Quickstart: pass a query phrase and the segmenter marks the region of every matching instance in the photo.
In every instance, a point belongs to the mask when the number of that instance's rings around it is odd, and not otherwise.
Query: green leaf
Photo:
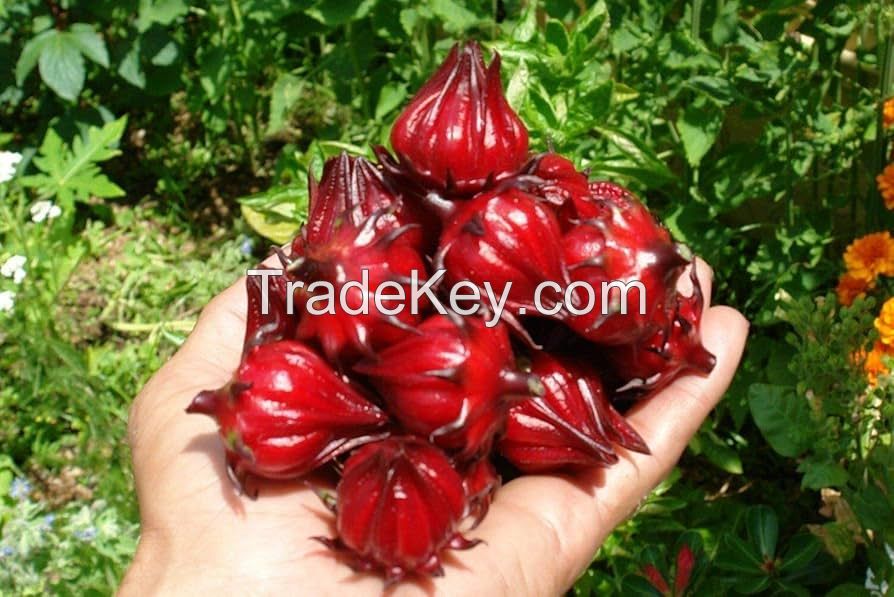
[[[312,7],[306,10],[306,14],[317,20],[323,24],[332,27],[343,25],[366,16],[377,2],[377,0],[363,0],[359,2],[333,2],[329,0],[320,0]]]
[[[646,578],[638,574],[633,574],[624,578],[622,585],[621,594],[626,596],[643,597],[661,597],[662,593],[655,588]]]
[[[742,462],[737,452],[732,448],[726,444],[712,432],[700,434],[705,439],[701,443],[702,452],[709,461],[720,469],[732,474],[741,475],[743,472]]]
[[[406,85],[395,83],[387,83],[381,89],[376,106],[374,116],[376,120],[380,120],[393,110],[401,105],[407,97],[408,93]]]
[[[109,68],[109,57],[105,42],[101,36],[96,32],[92,25],[81,23],[77,23],[72,25],[67,35],[78,48],[85,57],[106,68]]]
[[[563,55],[568,52],[569,42],[568,34],[563,23],[555,19],[549,19],[546,24],[544,33],[544,37],[547,43],[553,46]]]
[[[145,32],[155,23],[165,26],[169,25],[179,18],[187,14],[189,9],[186,3],[182,0],[141,0],[140,3],[137,23],[137,27],[140,32]]]
[[[146,77],[140,64],[141,46],[141,42],[139,37],[133,43],[121,61],[118,68],[118,73],[124,80],[141,89],[145,89]]]
[[[840,564],[849,561],[854,558],[856,551],[856,544],[853,529],[848,528],[848,526],[838,522],[831,522],[821,525],[809,525],[809,529],[822,543],[828,553]]]
[[[249,225],[262,236],[271,240],[276,243],[281,244],[291,239],[305,220],[308,202],[308,191],[305,184],[274,187],[260,193],[239,199],[243,215]]]
[[[98,164],[121,154],[117,146],[126,126],[126,117],[105,124],[102,128],[89,127],[84,137],[76,137],[71,146],[67,146],[53,129],[49,129],[33,162],[42,174],[23,177],[21,181],[24,186],[36,189],[41,198],[56,197],[63,207],[69,207],[77,200],[86,200],[91,197],[110,198],[124,195],[124,191],[108,179],[101,171]]]
[[[713,145],[721,128],[723,115],[718,110],[712,109],[703,102],[688,105],[678,117],[676,124],[688,163],[696,168]]]
[[[666,164],[642,141],[631,136],[617,129],[601,125],[592,127],[605,137],[632,160],[635,164],[655,177],[659,183],[667,183],[677,179]]]
[[[26,43],[18,59],[15,70],[16,84],[20,87],[32,70],[37,66],[38,60],[45,46],[54,36],[58,35],[58,31],[54,29],[49,29],[38,34]]]
[[[817,538],[812,535],[802,533],[793,537],[789,542],[785,551],[783,552],[779,569],[780,573],[790,574],[804,568],[809,565],[820,552],[822,547]]]
[[[305,84],[301,78],[285,72],[279,76],[273,86],[270,103],[270,112],[267,130],[267,135],[274,135],[286,129],[292,109],[300,98]]]
[[[718,4],[720,8],[713,24],[711,35],[714,44],[720,46],[732,41],[738,29],[739,17],[738,18],[739,3],[735,0],[727,0]]]
[[[231,64],[230,55],[224,47],[215,47],[210,51],[202,55],[200,62],[200,82],[204,90],[208,97],[212,102],[216,102],[223,95],[231,70]]]
[[[85,64],[79,45],[74,39],[64,33],[57,32],[46,41],[39,58],[38,64],[42,80],[58,95],[62,98],[73,102],[78,96],[83,88],[85,77]]]
[[[749,406],[755,422],[770,445],[777,453],[789,457],[796,457],[809,447],[811,442],[813,425],[809,407],[804,399],[791,393],[786,387],[766,384],[753,384],[749,389]]]
[[[453,0],[430,0],[428,5],[431,10],[442,22],[445,30],[450,33],[457,34],[462,34],[466,32],[477,25],[480,19],[476,14],[470,11],[461,4]]]
[[[759,549],[764,558],[768,560],[773,559],[775,556],[778,538],[778,519],[775,513],[770,507],[760,505],[749,508],[746,513],[746,529],[751,540]]]
[[[830,487],[841,487],[846,484],[849,476],[846,470],[839,465],[831,462],[818,462],[809,460],[805,460],[799,464],[798,471],[804,473],[801,484],[802,488],[818,490]]]
[[[852,583],[848,583],[837,586],[827,593],[825,597],[872,597],[872,593],[867,589],[864,586]]]
[[[763,561],[755,546],[746,543],[732,534],[727,534],[722,537],[714,563],[719,569],[748,575],[765,575],[762,567]]]

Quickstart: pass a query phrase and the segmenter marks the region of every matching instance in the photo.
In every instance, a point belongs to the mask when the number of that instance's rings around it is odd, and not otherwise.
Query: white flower
[[[15,303],[15,293],[11,291],[0,291],[0,312],[7,312],[11,311],[14,307]]]
[[[6,260],[0,268],[0,275],[9,278],[14,278],[15,283],[19,284],[25,275],[24,267],[27,262],[27,258],[22,255],[13,255]]]
[[[50,201],[46,200],[41,200],[34,203],[30,208],[31,217],[33,222],[38,223],[42,222],[45,220],[51,220],[61,215],[61,208]]]
[[[0,151],[0,183],[4,183],[12,179],[15,174],[17,166],[22,160],[22,155],[16,152]]]

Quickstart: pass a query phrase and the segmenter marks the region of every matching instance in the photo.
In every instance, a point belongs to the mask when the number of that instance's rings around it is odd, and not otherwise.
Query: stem
[[[883,112],[885,99],[891,94],[891,86],[894,81],[894,31],[888,33],[884,44],[879,43],[878,49],[881,74],[879,89],[880,97],[877,111],[876,134],[876,145],[873,157],[872,177],[880,174],[887,160],[887,140],[884,128]],[[871,224],[873,228],[879,227],[882,223],[884,212],[883,203],[876,185],[872,184],[869,191],[870,197],[869,203],[872,219]],[[878,32],[882,31],[881,17],[878,21]]]
[[[699,39],[701,26],[700,24],[701,20],[701,13],[703,4],[703,0],[694,0],[692,5],[691,26],[691,37],[694,39]]]
[[[65,29],[67,24],[67,13],[59,5],[55,0],[44,0],[51,14],[54,21],[54,26],[57,30],[61,31]]]

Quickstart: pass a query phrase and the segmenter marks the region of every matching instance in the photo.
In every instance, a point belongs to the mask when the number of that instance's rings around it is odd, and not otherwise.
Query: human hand
[[[382,578],[372,574],[356,574],[310,537],[334,535],[332,517],[306,482],[253,481],[262,498],[255,500],[236,495],[228,479],[215,423],[210,418],[185,415],[185,408],[199,391],[221,386],[230,379],[241,358],[246,303],[243,279],[209,302],[184,346],[149,382],[134,402],[129,427],[142,527],[139,549],[120,589],[121,594],[196,594],[202,592],[257,594],[382,594]],[[416,578],[391,588],[395,595],[422,593],[516,595],[558,595],[572,585],[611,530],[626,519],[655,486],[670,472],[694,433],[727,389],[740,359],[749,327],[743,316],[730,307],[706,307],[702,321],[703,344],[718,357],[714,370],[708,377],[684,376],[654,397],[639,404],[626,416],[650,447],[651,456],[617,450],[622,459],[614,466],[574,475],[529,475],[513,480],[499,489],[484,522],[467,536],[486,542],[468,551],[448,552],[443,558],[446,575],[439,579]],[[706,298],[710,299],[711,272],[702,262],[697,271]]]

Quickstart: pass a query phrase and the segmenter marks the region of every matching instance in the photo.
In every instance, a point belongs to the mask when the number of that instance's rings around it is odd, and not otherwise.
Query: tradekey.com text
[[[287,314],[294,314],[294,293],[302,289],[308,295],[302,309],[313,316],[343,312],[353,316],[368,315],[373,305],[376,311],[387,316],[398,315],[408,307],[412,315],[418,315],[432,305],[442,316],[448,314],[448,308],[459,315],[468,316],[484,311],[486,326],[493,327],[500,321],[510,295],[512,283],[508,281],[498,294],[490,282],[483,283],[483,289],[466,279],[454,283],[447,293],[446,301],[436,291],[447,271],[443,269],[436,270],[432,276],[423,278],[414,270],[406,281],[389,280],[381,283],[374,289],[370,289],[368,270],[361,271],[361,280],[352,280],[339,284],[339,291],[332,283],[325,281],[306,282],[290,280],[287,284]],[[566,284],[547,280],[540,283],[534,291],[533,302],[537,315],[554,316],[564,309],[572,315],[582,315],[590,313],[600,305],[603,316],[612,313],[628,314],[628,294],[632,288],[638,289],[639,315],[645,315],[647,302],[645,286],[638,280],[622,281],[618,280],[604,281],[599,289],[581,280]],[[246,275],[261,277],[261,314],[269,314],[269,278],[283,275],[283,269],[250,269]],[[521,315],[526,314],[526,308],[521,307],[516,311]],[[560,297],[564,300],[559,301],[549,297]]]

